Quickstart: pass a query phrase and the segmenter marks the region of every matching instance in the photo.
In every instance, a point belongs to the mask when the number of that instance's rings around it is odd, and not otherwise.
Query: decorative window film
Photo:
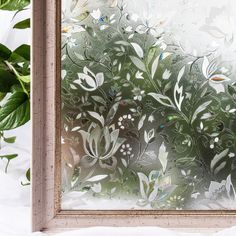
[[[235,174],[236,162],[236,92],[235,65],[236,55],[235,32],[235,1],[223,1],[147,0],[64,0],[62,6],[61,78],[62,118],[61,132],[62,138],[62,195],[61,204],[63,210],[221,210],[236,210]]]

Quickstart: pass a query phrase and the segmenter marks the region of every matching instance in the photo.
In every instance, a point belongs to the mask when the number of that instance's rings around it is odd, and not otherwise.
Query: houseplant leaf
[[[30,18],[26,19],[15,24],[13,28],[18,29],[23,29],[30,28]]]
[[[27,94],[23,92],[16,92],[10,97],[0,110],[0,130],[8,130],[16,128],[26,123],[30,118],[30,103],[29,98]]]
[[[30,4],[30,0],[0,0],[0,9],[3,10],[15,11],[21,9],[22,9],[28,5]]]
[[[19,84],[18,80],[17,80],[15,75],[9,72],[8,70],[0,69],[0,92],[5,93],[10,92],[11,87],[15,84]]]
[[[0,44],[0,45],[0,61],[6,60],[10,57],[12,52],[10,52],[12,51],[5,46],[6,45]]]
[[[13,51],[13,53],[17,54],[18,55],[25,59],[25,60],[30,61],[30,46],[26,44],[24,44],[20,46]]]

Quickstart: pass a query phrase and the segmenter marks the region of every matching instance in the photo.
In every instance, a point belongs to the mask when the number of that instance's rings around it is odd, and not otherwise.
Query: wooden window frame
[[[32,87],[32,154],[33,158],[32,163],[32,231],[36,231],[43,230],[51,232],[60,231],[77,228],[95,226],[157,226],[169,228],[190,229],[207,229],[211,231],[216,231],[219,229],[236,225],[236,211],[130,211],[60,211],[60,122],[60,68],[61,56],[60,37],[61,33],[60,24],[61,7],[60,0],[33,0],[33,12],[32,71],[33,80]]]

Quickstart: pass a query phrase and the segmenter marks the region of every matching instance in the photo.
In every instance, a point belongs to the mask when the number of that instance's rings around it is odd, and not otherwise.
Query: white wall
[[[25,10],[20,12],[13,18],[15,12],[5,11],[1,11],[0,9],[0,43],[1,43],[7,46],[11,49],[13,50],[20,45],[24,43],[29,44],[31,41],[31,36],[30,29],[23,29],[25,30],[17,29],[13,29],[13,26],[18,22],[29,17],[30,17],[30,10]]]
[[[1,186],[0,195],[0,236],[9,235],[15,232],[22,232],[24,236],[30,228],[30,216],[29,212],[30,198],[30,186],[22,187],[20,181],[27,182],[25,174],[30,165],[31,149],[31,130],[30,123],[27,124],[14,130],[5,132],[5,136],[9,137],[12,136],[17,136],[16,143],[10,144],[1,143],[0,155],[11,154],[15,153],[19,154],[18,158],[11,161],[7,175],[4,171],[6,163],[6,160],[0,160],[0,188]],[[0,43],[4,44],[13,50],[24,43],[29,44],[31,38],[29,29],[24,30],[12,29],[15,23],[30,16],[30,11],[28,10],[20,13],[13,19],[14,12],[0,11]]]

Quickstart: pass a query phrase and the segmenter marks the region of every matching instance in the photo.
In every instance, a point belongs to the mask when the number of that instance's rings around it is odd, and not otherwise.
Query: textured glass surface
[[[95,210],[120,209],[183,210],[236,209],[236,194],[234,186],[236,182],[236,81],[235,76],[236,44],[235,39],[236,1],[200,0],[91,0],[64,0],[62,6],[62,69],[61,73],[62,79],[61,91],[62,103],[62,209],[89,209]]]

